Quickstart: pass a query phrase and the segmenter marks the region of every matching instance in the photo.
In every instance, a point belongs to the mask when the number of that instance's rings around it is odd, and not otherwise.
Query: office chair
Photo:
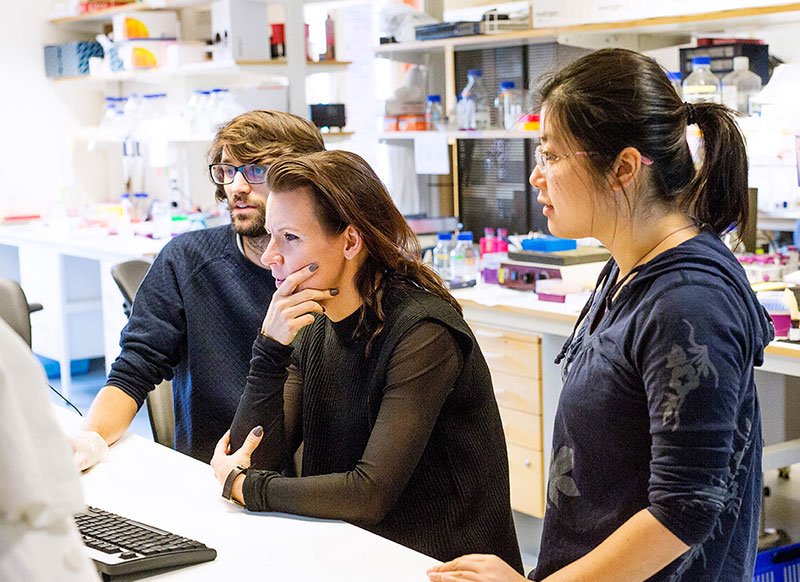
[[[171,381],[164,380],[149,393],[146,400],[149,420],[154,439],[157,443],[170,448],[174,448],[175,421]],[[123,307],[126,316],[130,317],[135,295],[150,266],[149,262],[142,260],[131,260],[113,266],[111,270],[112,277],[122,294],[124,302]]]
[[[23,291],[19,284],[13,280],[0,278],[0,317],[7,322],[12,329],[22,337],[29,347],[31,346],[31,329],[30,314],[34,312],[42,309],[42,305],[37,303],[29,304]]]

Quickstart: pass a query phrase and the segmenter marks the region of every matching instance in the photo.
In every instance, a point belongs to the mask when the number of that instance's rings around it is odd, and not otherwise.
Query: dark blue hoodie
[[[691,549],[649,580],[663,581],[752,581],[757,542],[761,481],[761,426],[753,368],[763,363],[764,348],[775,336],[771,321],[758,302],[736,258],[712,231],[706,229],[693,239],[663,253],[641,267],[612,302],[619,267],[611,260],[578,328],[568,340],[561,355],[564,382],[555,421],[544,527],[538,566],[532,578],[539,581],[591,551],[636,513],[646,509]]]

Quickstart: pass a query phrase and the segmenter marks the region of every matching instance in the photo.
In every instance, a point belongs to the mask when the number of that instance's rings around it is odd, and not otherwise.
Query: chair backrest
[[[142,260],[132,260],[114,265],[111,269],[111,275],[123,296],[124,303],[123,306],[126,316],[130,317],[130,311],[132,307],[135,295],[149,268],[152,263]]]
[[[174,449],[174,431],[175,424],[173,399],[171,382],[165,380],[149,392],[147,399],[147,409],[154,440],[160,444]],[[129,318],[136,293],[150,266],[149,262],[142,260],[132,260],[112,266],[111,275],[123,296],[124,301],[123,308]]]
[[[24,293],[19,284],[13,280],[0,278],[0,318],[6,321],[13,330],[20,335],[29,346],[31,345],[31,327],[29,306]]]

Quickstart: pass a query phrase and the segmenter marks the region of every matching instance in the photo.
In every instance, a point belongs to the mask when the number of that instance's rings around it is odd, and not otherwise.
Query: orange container
[[[400,115],[398,118],[398,131],[423,131],[427,130],[427,123],[424,115]]]

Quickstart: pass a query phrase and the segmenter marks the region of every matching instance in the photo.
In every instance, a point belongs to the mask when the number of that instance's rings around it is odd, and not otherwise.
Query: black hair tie
[[[693,104],[688,102],[684,102],[684,107],[686,111],[687,115],[687,126],[692,125],[697,123],[697,112],[696,108]]]

